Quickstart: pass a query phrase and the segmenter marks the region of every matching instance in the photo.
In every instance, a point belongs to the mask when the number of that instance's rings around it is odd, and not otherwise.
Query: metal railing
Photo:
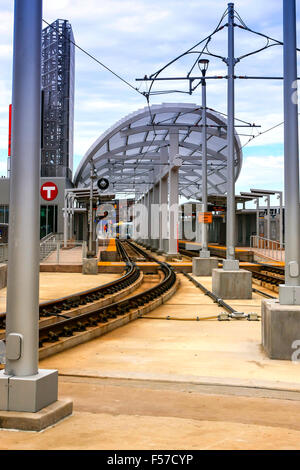
[[[82,263],[82,259],[87,256],[87,245],[86,241],[78,241],[68,240],[66,246],[63,240],[57,240],[55,237],[55,241],[52,241],[51,246],[51,251],[49,251],[47,256],[43,258],[42,262],[48,264],[75,264]]]
[[[250,247],[253,252],[258,255],[271,259],[275,261],[280,261],[285,262],[285,246],[278,241],[268,239],[260,236],[255,235],[250,237]]]
[[[40,244],[40,261],[44,261],[56,248],[56,238],[55,234],[51,233],[41,239]]]
[[[51,233],[46,236],[40,241],[40,262],[45,262],[51,264],[69,264],[80,263],[87,255],[87,245],[86,241],[74,242],[76,241],[68,241],[66,249],[64,247],[64,243],[61,236],[58,234]],[[0,263],[8,263],[8,244],[0,244]],[[71,253],[72,250],[78,252],[74,256],[66,254],[67,252]]]

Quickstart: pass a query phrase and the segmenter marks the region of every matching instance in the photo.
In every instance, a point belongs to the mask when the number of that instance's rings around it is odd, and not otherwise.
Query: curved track
[[[62,312],[66,313],[70,310],[96,301],[101,299],[108,295],[119,292],[134,283],[138,279],[140,272],[139,268],[127,257],[124,255],[123,259],[126,263],[125,274],[119,278],[106,284],[71,295],[41,303],[39,307],[39,312],[40,318],[53,316],[62,317],[66,316]],[[0,313],[0,329],[4,329],[5,325],[6,313]]]
[[[133,266],[138,269],[127,253],[126,246],[129,246],[141,256],[148,259],[151,259],[160,265],[160,269],[164,275],[163,280],[156,285],[140,293],[101,308],[97,308],[92,311],[80,314],[72,318],[66,318],[50,325],[40,327],[40,347],[45,342],[56,342],[62,337],[72,336],[76,332],[83,331],[89,327],[99,326],[106,323],[111,319],[124,315],[145,305],[161,296],[169,290],[176,283],[176,276],[173,270],[168,264],[157,261],[141,249],[128,241],[125,242],[117,241],[117,248],[122,257],[128,265]]]

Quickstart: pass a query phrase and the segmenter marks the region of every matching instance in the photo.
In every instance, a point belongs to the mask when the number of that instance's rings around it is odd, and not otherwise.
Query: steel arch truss
[[[93,160],[99,177],[107,177],[110,182],[109,192],[120,193],[131,193],[142,194],[155,184],[161,168],[160,151],[161,147],[169,147],[169,137],[170,131],[178,130],[179,136],[179,155],[182,160],[182,164],[179,170],[179,194],[189,198],[201,198],[202,166],[201,162],[202,156],[201,140],[202,126],[202,107],[197,105],[176,103],[156,105],[138,110],[122,119],[100,136],[85,154],[76,172],[74,179],[75,186],[86,187],[90,185],[90,161]],[[214,110],[207,109],[207,146],[208,168],[208,194],[226,194],[227,172],[227,120]],[[242,152],[239,137],[235,133],[235,179],[237,179],[241,169],[242,161]]]

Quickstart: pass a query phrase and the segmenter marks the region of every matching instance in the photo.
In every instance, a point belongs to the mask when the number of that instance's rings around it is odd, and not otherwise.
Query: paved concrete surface
[[[150,387],[120,386],[90,380],[82,381],[77,378],[62,379],[60,383],[59,392],[61,398],[71,397],[74,401],[74,415],[41,433],[0,431],[0,449],[109,449],[113,450],[120,449],[300,449],[300,403],[294,401],[199,394],[188,390],[155,390]]]
[[[74,350],[70,350],[45,360],[41,364],[43,368],[58,368],[60,373],[75,375],[80,374],[102,377],[137,378],[145,380],[197,381],[222,379],[230,383],[240,384],[290,387],[297,386],[300,391],[300,363],[296,365],[286,361],[274,361],[267,358],[261,347],[261,322],[236,321],[220,322],[215,317],[223,311],[181,274],[181,286],[178,292],[166,303],[149,314],[152,319],[143,318],[114,331],[103,337],[80,346]],[[252,300],[227,300],[239,311],[260,313],[261,296],[254,293]],[[179,319],[214,318],[206,321],[174,321],[165,319],[169,314]],[[211,278],[198,278],[207,288],[211,288]]]
[[[40,302],[62,297],[107,283],[120,277],[120,274],[98,274],[97,276],[93,275],[82,275],[82,273],[54,273],[42,272],[40,275]],[[0,289],[0,312],[6,312],[6,288]]]
[[[216,316],[222,310],[182,275],[178,275],[181,280],[181,288],[170,300],[145,317],[90,342],[41,361],[40,368],[58,368],[60,376],[59,383],[59,398],[72,398],[74,405],[74,415],[40,434],[0,431],[0,449],[300,449],[300,365],[285,361],[272,361],[262,352],[260,333],[261,323],[244,321],[217,322]],[[261,296],[254,292],[252,300],[226,300],[240,311],[260,313]],[[211,278],[201,277],[199,281],[211,290]],[[170,314],[178,320],[165,320]],[[294,391],[295,396],[288,395]]]

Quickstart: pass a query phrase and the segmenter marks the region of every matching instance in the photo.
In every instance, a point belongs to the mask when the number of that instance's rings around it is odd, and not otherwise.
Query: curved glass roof
[[[161,168],[161,149],[169,146],[169,131],[179,130],[179,155],[182,161],[179,171],[179,194],[188,198],[201,198],[202,148],[201,144],[202,134],[202,107],[194,104],[174,103],[168,103],[159,105],[154,105],[136,111],[123,118],[101,135],[92,145],[81,160],[74,177],[74,184],[78,187],[85,187],[90,185],[90,162],[93,161],[99,178],[104,177],[110,181],[110,186],[106,192],[125,193],[140,195],[152,187]],[[207,107],[207,156],[208,178],[208,194],[226,194],[227,170],[227,121],[222,115]],[[242,163],[242,152],[239,137],[235,134],[235,179],[239,175]]]

